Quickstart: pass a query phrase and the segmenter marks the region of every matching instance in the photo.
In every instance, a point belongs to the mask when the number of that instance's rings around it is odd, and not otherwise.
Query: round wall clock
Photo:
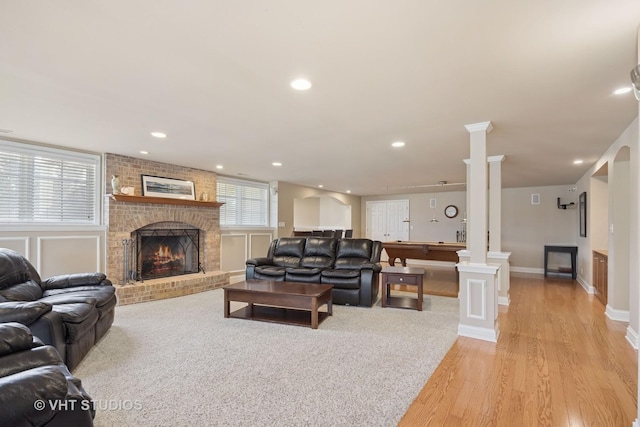
[[[454,205],[448,205],[444,210],[445,215],[449,218],[453,218],[457,216],[458,214],[458,208]]]

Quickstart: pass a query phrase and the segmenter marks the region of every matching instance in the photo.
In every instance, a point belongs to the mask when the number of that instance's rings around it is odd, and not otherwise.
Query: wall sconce
[[[557,199],[557,208],[560,209],[565,209],[565,210],[569,207],[573,207],[575,206],[575,202],[564,203],[561,203],[561,199],[559,196]]]
[[[634,94],[637,100],[640,101],[640,64],[639,64],[631,70],[631,73],[630,73]]]

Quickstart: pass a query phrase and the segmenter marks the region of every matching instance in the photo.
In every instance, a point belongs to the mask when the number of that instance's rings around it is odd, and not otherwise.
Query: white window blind
[[[99,219],[98,179],[100,160],[100,156],[44,147],[33,146],[5,141],[0,141],[0,222],[25,223],[97,224]]]
[[[220,226],[257,226],[264,227],[268,226],[268,198],[269,188],[268,184],[260,183],[229,178],[219,176],[217,182],[217,201],[225,203],[220,207]]]

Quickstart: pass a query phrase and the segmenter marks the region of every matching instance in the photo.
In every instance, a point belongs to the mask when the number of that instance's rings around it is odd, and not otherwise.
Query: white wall
[[[361,197],[342,193],[327,191],[321,189],[303,186],[282,181],[277,182],[278,194],[278,227],[276,237],[287,237],[292,235],[294,224],[294,206],[295,200],[300,200],[310,198],[330,197],[337,200],[344,205],[351,206],[351,227],[354,231],[354,237],[359,237],[360,233],[361,221],[360,208],[361,202]]]
[[[640,182],[638,171],[640,157],[639,148],[639,120],[635,119],[609,148],[583,176],[577,183],[577,192],[586,191],[588,196],[587,200],[589,207],[588,223],[590,232],[586,238],[577,237],[580,270],[578,279],[586,288],[592,284],[592,249],[607,249],[609,253],[609,266],[616,266],[615,254],[621,250],[615,248],[609,227],[613,224],[613,232],[617,230],[615,213],[608,215],[615,210],[614,195],[610,197],[608,184],[600,177],[593,177],[603,168],[611,169],[620,150],[629,147],[630,155],[630,188],[634,190],[629,192],[629,230],[631,237],[628,251],[630,262],[628,274],[629,288],[629,326],[628,337],[635,335],[637,340],[639,317],[638,308],[640,304],[638,287],[639,273],[638,267],[640,260],[638,241],[639,202],[637,189]],[[609,287],[616,286],[616,282],[609,283]]]
[[[311,197],[304,199],[294,199],[293,211],[293,227],[297,230],[301,230],[310,229],[308,230],[318,229],[320,222],[320,198],[316,197]]]
[[[563,203],[573,202],[577,204],[577,193],[569,191],[572,185],[559,186],[502,189],[502,251],[512,252],[510,262],[512,270],[543,273],[544,244],[566,244],[575,245],[578,232],[577,211],[576,207],[564,210],[557,208],[557,197],[561,197]],[[370,200],[389,200],[408,199],[410,212],[410,241],[439,241],[452,242],[456,241],[456,231],[461,228],[461,222],[466,210],[466,191],[408,194],[362,197],[363,205]],[[458,217],[451,219],[445,218],[444,209],[449,204],[457,205],[459,212]],[[440,222],[434,223],[430,222],[434,212],[429,208],[429,199],[437,197],[436,219]],[[540,194],[540,205],[531,205],[531,194]],[[364,206],[361,212],[366,213]]]
[[[327,196],[322,196],[320,199],[320,203],[319,226],[325,229],[332,229],[343,230],[351,228],[351,206],[344,204],[338,200]]]

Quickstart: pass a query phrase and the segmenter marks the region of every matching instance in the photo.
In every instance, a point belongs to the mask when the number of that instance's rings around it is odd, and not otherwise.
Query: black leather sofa
[[[20,323],[0,323],[0,425],[16,427],[26,426],[73,427],[93,426],[94,409],[92,399],[84,390],[80,380],[72,376],[54,347],[43,345],[41,341],[33,336],[30,329]]]
[[[377,302],[379,291],[379,274],[381,270],[380,259],[382,248],[381,242],[368,239],[341,239],[318,237],[292,237],[275,239],[271,243],[266,257],[246,260],[246,278],[250,279],[329,284],[333,285],[332,297],[333,303],[347,305],[366,306],[370,307]]]
[[[114,310],[117,302],[115,289],[103,273],[84,273],[56,276],[43,280],[28,260],[18,253],[8,249],[0,248],[0,323],[17,322],[29,327],[33,334],[45,344],[55,347],[69,369],[73,370],[89,351],[94,344],[107,332],[114,320]]]

